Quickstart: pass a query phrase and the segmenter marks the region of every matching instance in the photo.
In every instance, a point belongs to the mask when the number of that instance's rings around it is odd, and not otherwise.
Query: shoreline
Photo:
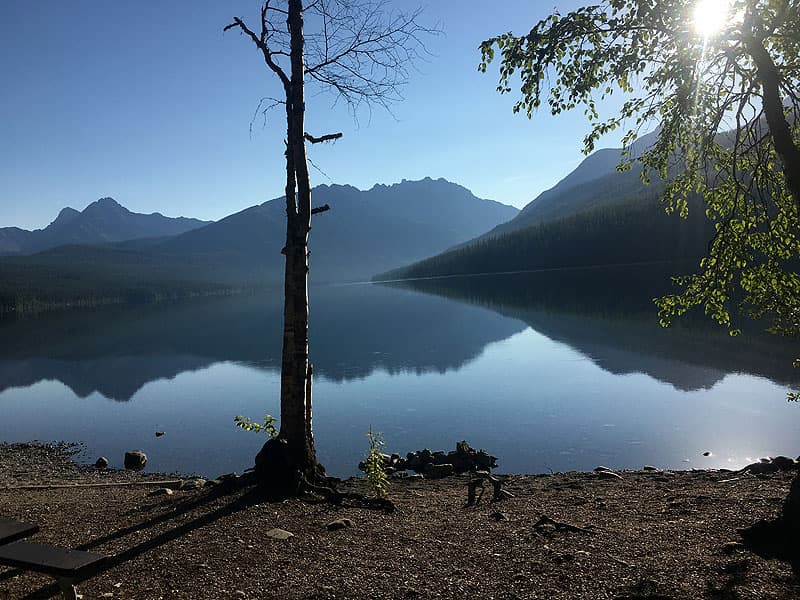
[[[800,598],[798,575],[787,562],[766,559],[745,548],[736,530],[777,515],[796,471],[739,475],[710,471],[624,471],[607,478],[593,472],[508,476],[505,486],[515,497],[492,504],[488,492],[476,506],[466,507],[468,475],[428,480],[393,479],[389,493],[398,510],[392,514],[350,506],[334,506],[311,499],[269,503],[247,487],[217,485],[164,492],[160,485],[135,485],[155,481],[164,474],[98,470],[72,462],[69,445],[4,444],[0,446],[0,515],[37,523],[42,531],[31,540],[87,550],[112,557],[110,567],[77,587],[88,598],[480,598],[675,599],[704,598]],[[0,567],[0,598],[47,597],[55,591],[49,578],[32,574],[17,575]],[[68,484],[69,488],[14,489],[6,486],[57,482]],[[344,480],[344,489],[367,492],[364,480]],[[293,534],[292,538],[280,541],[266,534],[277,527]],[[327,523],[348,518],[353,526],[329,531]],[[542,521],[543,517],[579,528],[568,532]],[[74,484],[117,483],[83,488]]]

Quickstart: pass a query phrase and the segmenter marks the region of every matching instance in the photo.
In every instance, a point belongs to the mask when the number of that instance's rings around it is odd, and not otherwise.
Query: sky
[[[257,23],[258,0],[124,3],[96,0],[2,0],[0,14],[0,225],[33,229],[47,226],[66,205],[81,210],[98,198],[111,196],[132,211],[215,220],[283,194],[284,182],[283,144],[285,125],[279,108],[251,125],[260,98],[281,94],[278,82],[267,69],[252,42],[234,31],[222,32],[234,15]],[[497,64],[486,75],[478,72],[480,41],[509,30],[521,35],[556,6],[562,13],[580,3],[576,1],[550,2],[515,0],[487,3],[483,0],[392,0],[397,8],[424,7],[422,22],[440,27],[444,34],[426,39],[429,54],[418,63],[391,114],[379,109],[352,114],[329,93],[312,93],[307,101],[307,130],[315,135],[342,131],[341,141],[310,148],[312,184],[350,184],[362,189],[422,177],[445,178],[469,188],[475,195],[522,207],[574,169],[583,158],[580,144],[589,127],[581,109],[555,118],[543,110],[531,120],[511,112],[514,96],[497,94]],[[611,138],[600,146],[617,146],[619,140]]]

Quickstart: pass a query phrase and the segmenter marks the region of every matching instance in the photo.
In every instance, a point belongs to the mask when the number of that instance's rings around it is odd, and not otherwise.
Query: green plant
[[[249,418],[239,415],[234,417],[235,425],[247,431],[264,432],[268,434],[270,438],[276,438],[279,432],[275,425],[277,421],[276,418],[268,414],[263,417],[263,423],[260,423]]]
[[[791,391],[787,393],[787,400],[789,401],[800,402],[800,392]],[[800,358],[793,361],[793,367],[800,368]]]
[[[370,426],[367,435],[369,442],[369,448],[365,463],[368,484],[374,496],[383,499],[387,498],[390,485],[382,452],[381,453],[384,443],[380,432],[373,432]]]

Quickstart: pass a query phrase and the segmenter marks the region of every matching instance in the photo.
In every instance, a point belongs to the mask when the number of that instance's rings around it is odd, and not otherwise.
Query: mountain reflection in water
[[[607,269],[500,276],[464,277],[391,284],[316,287],[311,290],[311,353],[315,368],[315,427],[319,455],[333,475],[352,475],[365,449],[367,428],[383,431],[388,450],[405,452],[423,447],[448,448],[462,438],[499,456],[502,470],[531,472],[594,467],[598,461],[621,467],[653,462],[673,468],[712,444],[716,455],[697,466],[725,466],[743,463],[753,453],[797,452],[800,416],[782,397],[787,387],[799,384],[790,360],[800,353],[797,344],[749,329],[737,339],[705,320],[679,321],[670,331],[659,328],[651,299],[667,289],[669,273],[643,269]],[[256,417],[278,411],[282,298],[261,294],[190,302],[63,313],[0,323],[0,440],[58,439],[86,441],[88,462],[105,453],[117,466],[123,450],[139,447],[149,452],[151,469],[215,474],[249,467],[261,440],[232,426],[234,414]],[[155,430],[168,432],[155,441]]]

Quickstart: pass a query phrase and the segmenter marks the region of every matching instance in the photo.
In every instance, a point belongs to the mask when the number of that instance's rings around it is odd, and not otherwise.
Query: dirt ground
[[[0,515],[39,524],[42,530],[30,540],[89,550],[109,557],[107,568],[77,587],[84,598],[144,599],[297,598],[498,598],[670,600],[675,599],[800,599],[798,573],[785,561],[763,558],[743,547],[737,529],[778,515],[794,471],[757,476],[719,471],[685,472],[620,471],[621,480],[592,472],[512,476],[504,487],[516,497],[492,504],[490,488],[476,506],[466,507],[468,477],[393,482],[389,495],[398,507],[394,514],[351,506],[334,506],[314,499],[267,502],[250,488],[224,484],[168,493],[146,482],[172,477],[92,469],[71,463],[68,446],[0,445]],[[0,599],[59,597],[49,577],[0,568]],[[579,528],[571,531],[548,524],[535,525],[543,516]],[[337,519],[350,519],[352,526],[330,531],[326,525]],[[278,527],[293,534],[289,539],[274,539],[266,533]],[[130,486],[77,487],[85,484],[133,482]],[[363,480],[350,480],[344,485],[365,492]],[[30,488],[47,484],[68,484],[72,487]]]

